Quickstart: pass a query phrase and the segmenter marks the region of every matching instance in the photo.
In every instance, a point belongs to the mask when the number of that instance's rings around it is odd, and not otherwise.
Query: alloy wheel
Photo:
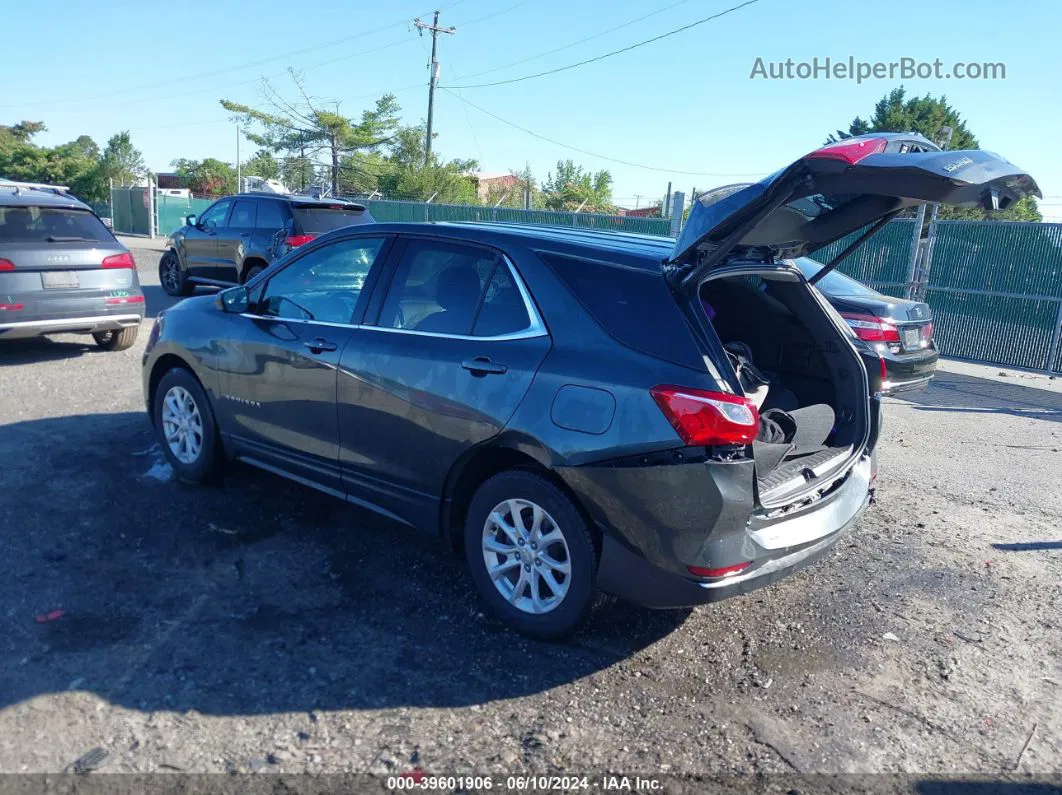
[[[161,416],[163,435],[170,450],[180,463],[191,465],[196,462],[202,450],[204,434],[202,417],[193,396],[183,386],[173,386],[167,392],[163,400]]]
[[[561,528],[541,506],[525,499],[510,499],[498,504],[488,515],[482,532],[482,552],[487,571],[498,592],[512,605],[523,612],[536,615],[551,612],[562,602],[570,587],[572,566],[567,542]]]
[[[169,290],[175,292],[181,289],[181,281],[180,266],[179,262],[175,256],[171,255],[167,257],[164,265],[162,277],[165,287]]]

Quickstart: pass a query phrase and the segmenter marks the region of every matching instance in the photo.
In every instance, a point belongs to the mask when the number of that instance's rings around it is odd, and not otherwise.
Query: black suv
[[[789,259],[887,219],[920,201],[1003,206],[1038,190],[1032,179],[999,157],[982,151],[906,153],[907,135],[856,138],[812,153],[756,185],[717,193],[695,204],[679,240],[554,227],[477,224],[384,224],[338,230],[284,257],[244,286],[184,301],[158,318],[143,361],[143,386],[147,407],[168,460],[182,479],[201,482],[217,474],[226,460],[238,459],[448,540],[465,555],[475,584],[491,612],[528,635],[552,639],[570,633],[587,614],[596,588],[656,608],[711,602],[770,583],[823,555],[869,504],[875,472],[874,450],[882,419],[874,380],[880,361]],[[792,401],[790,418],[802,411],[828,417],[816,445],[766,441],[760,415],[777,395]],[[752,359],[771,386],[750,394],[742,375]]]
[[[221,198],[199,215],[188,215],[185,225],[171,235],[159,266],[160,283],[168,294],[174,296],[190,296],[197,285],[228,286],[250,280],[277,258],[327,232],[346,226],[370,223],[374,220],[363,205],[340,199],[319,199],[306,196],[265,193],[247,193]]]
[[[99,348],[110,351],[125,350],[134,344],[146,309],[133,257],[88,206],[59,188],[0,182],[0,341],[57,333],[91,334]]]

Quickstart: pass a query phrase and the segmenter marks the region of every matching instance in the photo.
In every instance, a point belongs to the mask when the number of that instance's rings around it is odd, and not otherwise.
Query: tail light
[[[0,272],[5,271],[12,271],[16,269],[14,263],[9,260],[0,257]]]
[[[730,566],[718,568],[705,568],[693,566],[688,566],[688,571],[693,575],[699,577],[716,578],[730,576],[738,573],[744,570],[750,566],[751,561],[749,561]]]
[[[108,256],[102,262],[101,267],[105,269],[117,269],[126,268],[135,269],[136,265],[133,256],[128,251],[120,254]]]
[[[880,372],[881,378],[883,383],[888,380],[887,367],[886,361],[884,357],[880,356],[879,357]]]
[[[928,322],[923,325],[922,332],[922,338],[927,346],[932,342],[933,336],[933,322]]]
[[[20,303],[0,303],[0,311],[20,311],[24,309],[24,304]]]
[[[804,159],[833,159],[842,161],[850,165],[856,164],[866,156],[883,152],[887,146],[887,140],[883,138],[859,138],[855,139],[845,139],[825,146],[806,155]]]
[[[867,314],[853,313],[841,313],[847,324],[860,339],[869,342],[879,342],[900,343],[899,331],[893,323],[886,319]]]
[[[294,235],[287,237],[286,242],[289,247],[296,248],[301,246],[315,239],[316,235],[314,234],[302,234],[298,235]]]
[[[662,384],[651,389],[650,393],[655,401],[683,441],[689,446],[739,444],[752,443],[757,434],[759,426],[759,415],[756,406],[746,398],[730,394]]]
[[[144,296],[132,296],[110,297],[105,300],[106,305],[119,305],[144,303]]]

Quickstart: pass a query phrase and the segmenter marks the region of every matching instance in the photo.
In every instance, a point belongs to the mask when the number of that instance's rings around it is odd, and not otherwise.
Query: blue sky
[[[447,157],[476,157],[484,171],[503,172],[529,164],[541,179],[561,157],[614,174],[616,203],[630,206],[662,196],[669,181],[686,191],[758,177],[819,146],[828,132],[872,111],[873,103],[901,80],[751,80],[753,61],[810,61],[813,57],[887,62],[909,57],[921,61],[1004,62],[1005,81],[914,79],[903,82],[911,93],[945,95],[962,112],[984,148],[999,152],[1032,173],[1045,193],[1044,214],[1062,220],[1062,165],[1057,142],[1062,112],[1057,53],[1062,4],[1051,0],[1003,3],[985,0],[856,3],[851,0],[760,0],[753,5],[649,45],[558,74],[491,87],[450,90],[498,117],[563,144],[653,169],[615,163],[528,135],[441,91],[436,95],[437,150]],[[260,102],[260,78],[267,75],[283,96],[297,98],[286,68],[301,70],[309,92],[354,116],[386,90],[395,92],[407,122],[425,118],[430,39],[418,36],[410,21],[434,10],[429,0],[315,0],[310,4],[262,0],[252,3],[190,0],[177,4],[105,0],[95,3],[56,2],[45,15],[32,3],[4,4],[5,35],[0,123],[42,119],[50,129],[39,141],[54,145],[88,133],[101,144],[116,130],[129,129],[151,168],[162,171],[177,157],[235,159],[236,131],[217,99]],[[436,0],[443,22],[459,31],[440,40],[441,85],[480,84],[542,72],[634,44],[735,5],[738,0]],[[573,46],[569,45],[659,10],[650,17]]]

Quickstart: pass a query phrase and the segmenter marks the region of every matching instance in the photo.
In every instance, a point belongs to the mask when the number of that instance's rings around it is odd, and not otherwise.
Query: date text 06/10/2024
[[[401,775],[388,777],[387,788],[393,790],[422,791],[466,789],[474,791],[494,790],[513,792],[577,792],[594,790],[612,792],[656,792],[663,790],[663,783],[658,779],[635,776],[608,775],[597,778],[585,776],[561,776],[527,775],[508,776],[503,780],[495,781],[493,776],[433,776],[418,769]]]

